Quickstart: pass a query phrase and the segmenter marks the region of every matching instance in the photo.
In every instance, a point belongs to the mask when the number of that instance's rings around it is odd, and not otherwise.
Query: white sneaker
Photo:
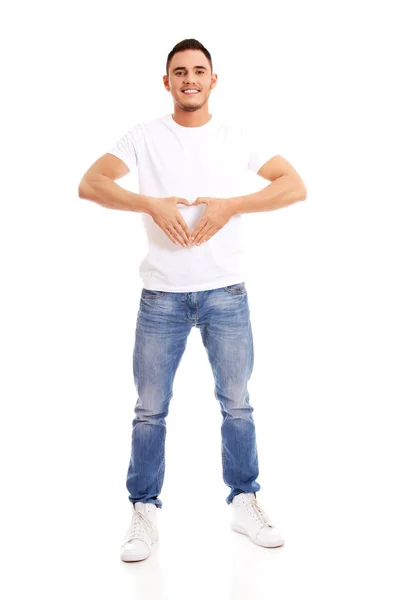
[[[233,518],[231,524],[231,528],[233,531],[247,535],[254,543],[262,546],[272,548],[284,545],[284,540],[277,529],[273,525],[271,521],[259,503],[254,493],[240,493],[234,497],[231,503],[233,512]]]
[[[148,557],[151,552],[152,544],[158,541],[159,538],[156,523],[157,519],[156,516],[157,506],[153,503],[136,502],[134,505],[132,502],[132,519],[122,545],[120,555],[121,560],[129,562],[142,560]]]

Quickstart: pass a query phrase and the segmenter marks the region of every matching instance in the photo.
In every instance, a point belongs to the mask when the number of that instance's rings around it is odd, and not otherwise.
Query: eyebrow
[[[186,70],[186,68],[184,67],[177,67],[173,69],[173,73],[174,72],[178,70]],[[196,66],[193,68],[198,69],[202,69],[207,70],[206,67],[202,66]]]

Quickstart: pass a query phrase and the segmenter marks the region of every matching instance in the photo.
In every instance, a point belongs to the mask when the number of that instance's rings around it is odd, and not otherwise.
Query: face
[[[204,106],[208,101],[211,90],[215,87],[217,80],[217,74],[211,74],[210,64],[205,55],[199,50],[185,50],[174,55],[170,63],[168,76],[163,76],[165,88],[171,92],[174,101],[183,111],[192,112],[198,110]],[[182,90],[186,88],[190,88],[198,90],[198,92],[186,94]]]

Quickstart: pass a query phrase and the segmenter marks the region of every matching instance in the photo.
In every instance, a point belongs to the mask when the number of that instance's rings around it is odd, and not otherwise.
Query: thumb
[[[177,202],[177,203],[181,203],[187,205],[187,206],[191,206],[191,204],[187,199],[183,198],[179,198]]]

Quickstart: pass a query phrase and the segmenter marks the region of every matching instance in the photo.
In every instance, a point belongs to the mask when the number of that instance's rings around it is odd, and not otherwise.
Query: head
[[[194,39],[186,39],[177,44],[168,55],[166,66],[167,75],[163,77],[165,89],[171,92],[175,104],[181,109],[188,112],[192,112],[200,109],[208,103],[208,99],[211,91],[215,86],[217,81],[217,75],[212,73],[212,61],[210,53],[201,43]],[[186,94],[182,92],[186,88],[198,89],[198,93]]]

